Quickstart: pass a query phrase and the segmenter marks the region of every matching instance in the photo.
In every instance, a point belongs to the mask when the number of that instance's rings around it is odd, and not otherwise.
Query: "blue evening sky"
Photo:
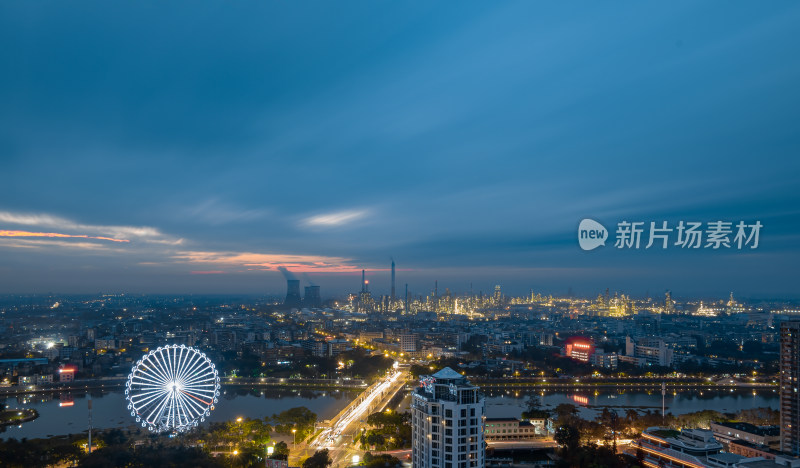
[[[323,287],[323,296],[359,289],[359,270],[366,267],[376,293],[387,293],[390,256],[398,263],[398,287],[425,294],[438,278],[441,289],[487,291],[499,282],[508,293],[545,292],[594,295],[605,289],[659,297],[668,288],[677,296],[798,297],[800,134],[800,4],[792,1],[658,2],[398,1],[70,1],[3,2],[0,13],[0,292],[211,292],[282,293],[281,265],[308,276]],[[578,222],[588,216],[613,231],[619,221],[760,221],[763,225],[758,249],[614,249],[612,243],[588,253],[578,249]]]

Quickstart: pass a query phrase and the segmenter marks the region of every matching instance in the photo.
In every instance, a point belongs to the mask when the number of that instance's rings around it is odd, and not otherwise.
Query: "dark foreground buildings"
[[[781,324],[780,341],[780,394],[781,428],[780,443],[781,451],[796,456],[800,455],[800,321],[789,321]]]
[[[485,398],[479,388],[469,383],[464,376],[449,368],[445,368],[430,376],[423,376],[419,379],[422,385],[412,393],[412,468],[484,468],[486,464],[485,457],[483,421],[485,410]]]

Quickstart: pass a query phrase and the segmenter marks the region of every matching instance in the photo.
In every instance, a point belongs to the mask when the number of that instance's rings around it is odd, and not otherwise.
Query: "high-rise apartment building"
[[[796,456],[800,455],[800,320],[781,323],[780,342],[780,423],[781,430],[780,439],[780,447],[783,452]]]
[[[400,346],[401,352],[417,352],[418,335],[411,333],[405,333],[400,335]]]
[[[484,425],[485,399],[479,388],[470,384],[464,376],[447,367],[430,376],[420,376],[421,386],[412,393],[412,468],[485,468]]]

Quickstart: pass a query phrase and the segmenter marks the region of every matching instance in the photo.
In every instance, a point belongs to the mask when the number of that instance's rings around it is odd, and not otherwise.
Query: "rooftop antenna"
[[[391,300],[394,301],[396,296],[395,283],[395,264],[394,259],[390,257],[391,259]]]
[[[409,300],[408,287],[408,283],[406,283],[405,286],[405,313],[408,314],[410,313],[409,308]]]

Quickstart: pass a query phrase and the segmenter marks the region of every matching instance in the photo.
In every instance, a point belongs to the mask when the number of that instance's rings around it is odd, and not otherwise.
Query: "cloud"
[[[126,243],[131,241],[125,239],[120,239],[105,237],[82,235],[73,235],[60,233],[46,232],[36,232],[13,230],[0,230],[0,237],[37,237],[60,238],[77,238],[90,239],[103,240],[115,242],[122,242]]]
[[[309,217],[303,220],[303,225],[313,227],[335,227],[340,226],[357,221],[364,218],[369,214],[369,210],[348,210],[317,215]]]
[[[106,244],[90,242],[72,242],[55,239],[41,238],[32,239],[19,237],[9,238],[0,237],[0,247],[18,248],[25,249],[41,249],[55,247],[66,249],[89,251],[115,252],[121,253],[126,251],[120,248],[113,248]]]
[[[81,237],[93,239],[129,242],[131,238],[144,242],[175,245],[182,243],[182,239],[173,238],[162,233],[156,228],[145,226],[128,226],[83,224],[64,218],[47,214],[16,213],[5,211],[0,211],[0,223],[49,228],[65,231],[74,231],[83,232],[79,234],[62,234],[46,235],[42,237]],[[97,235],[82,234],[88,232]],[[39,233],[43,235],[52,233]]]
[[[357,272],[361,269],[352,263],[352,259],[344,257],[316,255],[205,250],[197,247],[198,242],[170,236],[153,227],[146,227],[83,224],[64,218],[48,214],[17,213],[0,211],[0,228],[3,223],[36,227],[57,228],[59,232],[24,230],[0,229],[0,246],[10,248],[44,249],[48,247],[134,254],[144,256],[138,264],[152,263],[153,258],[160,258],[158,265],[197,265],[203,267],[189,270],[190,274],[198,275],[219,274],[247,271],[267,271],[288,268],[296,272],[339,273]],[[361,215],[352,213],[339,214],[339,219],[353,219]],[[193,250],[176,247],[187,242],[195,246]],[[120,236],[110,237],[99,234],[127,234],[125,238]],[[126,245],[124,249],[111,249],[110,245]],[[219,206],[212,202],[209,206]],[[74,242],[79,238],[84,242]]]
[[[246,252],[184,251],[176,253],[173,257],[177,261],[192,264],[202,264],[222,266],[247,270],[272,270],[279,271],[282,267],[298,272],[313,272],[344,273],[361,271],[359,267],[349,263],[351,259],[340,257],[334,257],[307,255],[281,254],[269,254]]]

